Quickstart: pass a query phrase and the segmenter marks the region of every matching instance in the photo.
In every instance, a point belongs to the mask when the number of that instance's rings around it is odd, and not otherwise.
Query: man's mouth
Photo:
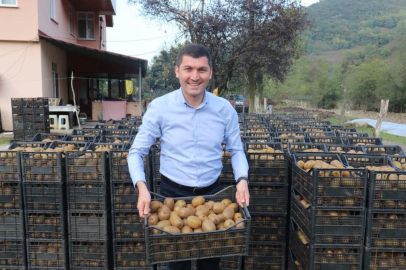
[[[189,83],[189,85],[194,86],[199,86],[201,84],[199,83]]]

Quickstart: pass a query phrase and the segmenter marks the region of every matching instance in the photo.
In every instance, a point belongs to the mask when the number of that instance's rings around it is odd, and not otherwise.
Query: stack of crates
[[[365,244],[365,258],[364,269],[367,270],[373,269],[377,270],[390,269],[404,269],[406,264],[406,235],[405,231],[406,225],[406,171],[399,168],[399,165],[406,164],[406,156],[396,155],[397,156],[365,155],[361,157],[354,155],[346,155],[345,157],[348,164],[354,167],[358,167],[375,166],[369,167],[369,191],[367,203],[368,210],[367,215],[366,237]],[[392,168],[391,164],[396,165]],[[400,163],[392,163],[395,161]]]
[[[114,269],[119,270],[129,269],[138,270],[146,270],[151,268],[147,266],[146,259],[146,248],[144,234],[144,219],[140,217],[137,209],[138,191],[133,185],[129,172],[127,161],[128,151],[111,151],[109,159],[110,163],[111,196],[112,204],[112,213],[113,237]],[[145,172],[149,170],[148,156],[144,158],[144,164]],[[149,180],[146,173],[147,185],[149,187]]]
[[[292,163],[292,181],[290,234],[290,251],[297,262],[303,270],[322,269],[345,269],[362,270],[363,248],[366,209],[365,205],[368,175],[366,169],[358,169],[331,167],[336,162],[342,163],[338,154],[322,153],[298,153],[293,155]],[[319,162],[325,162],[332,165],[323,164]]]
[[[65,171],[65,165],[63,153],[51,152],[21,152],[21,160],[24,200],[25,212],[25,220],[27,244],[28,265],[29,269],[39,269],[50,268],[58,270],[69,269],[68,250],[66,196]]]
[[[50,133],[49,120],[49,113],[48,98],[12,98],[11,101],[12,110],[13,126],[14,140],[30,140],[37,133]]]
[[[244,270],[264,270],[266,269],[285,270],[287,226],[288,184],[288,160],[286,154],[283,150],[282,144],[269,142],[270,143],[246,142],[245,146],[247,158],[249,164],[250,198],[250,203],[249,210],[252,218],[251,222],[250,243],[249,255],[244,258]]]
[[[66,157],[67,193],[68,217],[69,249],[70,269],[112,269],[112,252],[111,211],[110,180],[108,157],[108,153],[104,151],[75,151],[67,151]]]
[[[21,174],[20,153],[13,151],[1,151],[0,154],[0,269],[26,269],[26,251],[24,227],[23,196],[21,181]]]

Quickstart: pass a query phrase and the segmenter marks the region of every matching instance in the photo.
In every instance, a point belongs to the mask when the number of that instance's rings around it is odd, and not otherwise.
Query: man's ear
[[[179,69],[176,65],[175,67],[175,72],[176,78],[179,78]]]

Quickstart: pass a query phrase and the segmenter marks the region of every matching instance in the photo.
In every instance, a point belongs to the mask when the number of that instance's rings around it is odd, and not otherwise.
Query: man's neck
[[[187,103],[196,109],[198,108],[203,101],[204,99],[205,92],[203,92],[203,94],[199,96],[193,97],[195,96],[185,95],[182,90],[182,93]]]

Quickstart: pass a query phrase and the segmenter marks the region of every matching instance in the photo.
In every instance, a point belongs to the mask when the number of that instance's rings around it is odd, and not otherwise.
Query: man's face
[[[178,78],[181,85],[182,91],[186,99],[190,97],[190,98],[194,98],[203,97],[205,89],[212,75],[212,71],[209,65],[207,57],[194,58],[190,56],[185,55],[182,57],[182,61],[179,67],[177,65],[175,68],[176,77]]]

